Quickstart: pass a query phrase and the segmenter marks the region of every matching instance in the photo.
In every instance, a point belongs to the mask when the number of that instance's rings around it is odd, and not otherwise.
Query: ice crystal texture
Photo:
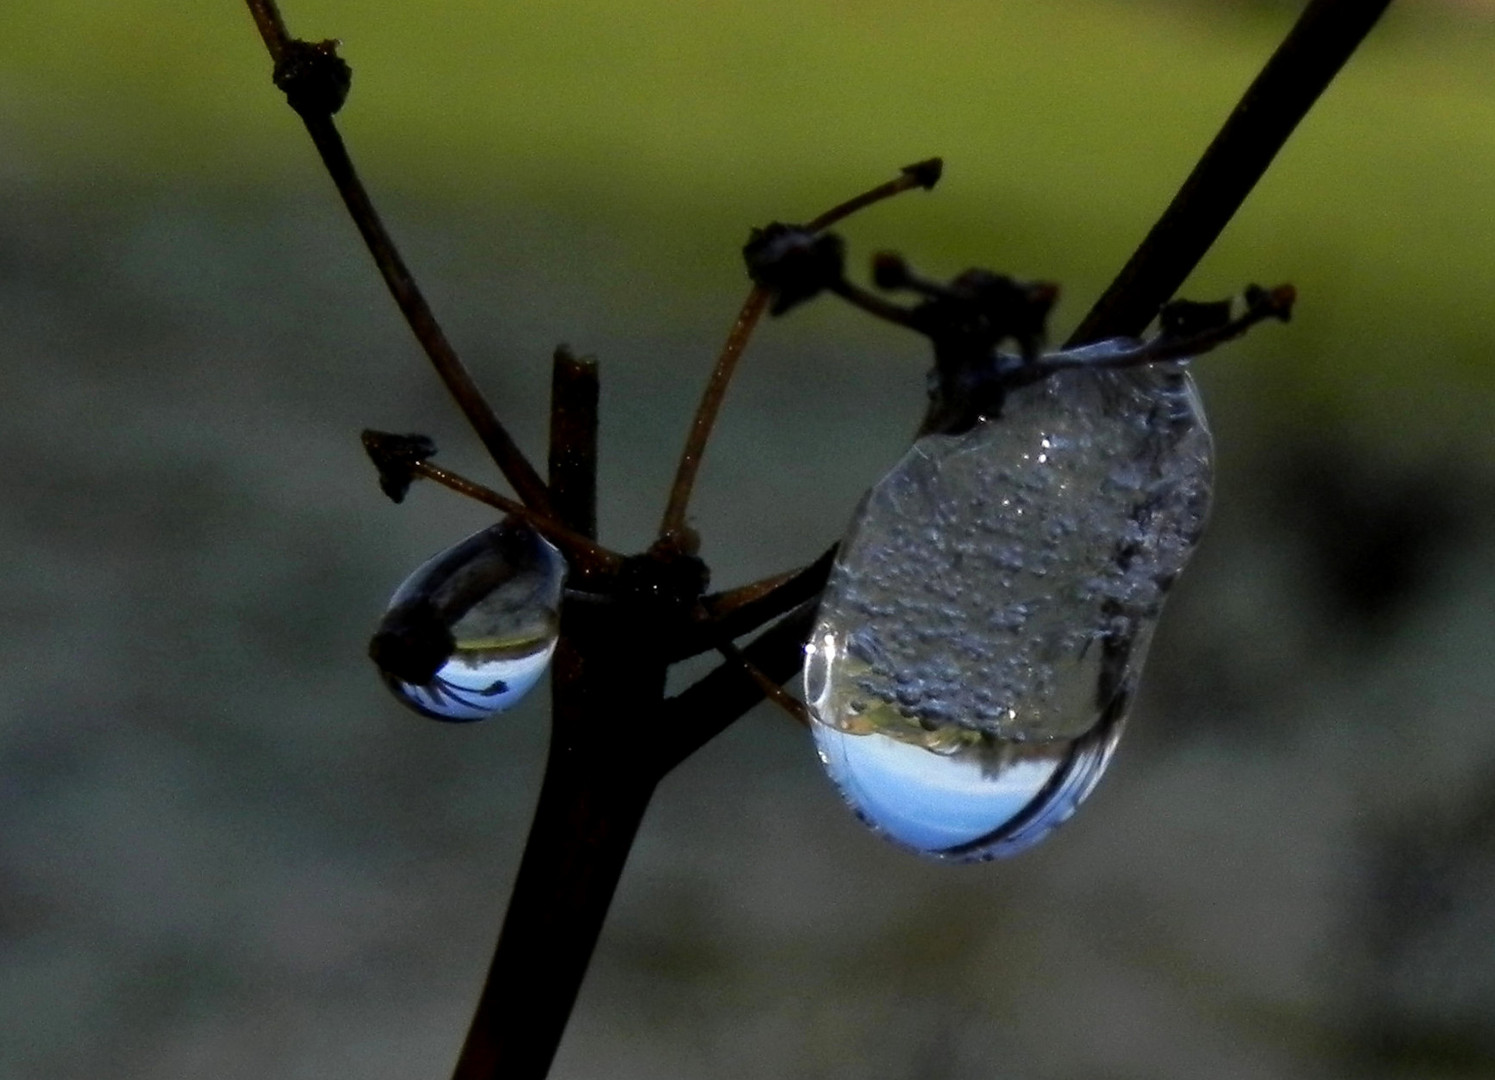
[[[483,720],[516,704],[535,685],[547,667],[558,638],[560,604],[567,565],[558,551],[528,526],[511,518],[477,533],[426,561],[395,592],[370,649],[387,685],[399,700],[426,716],[449,721]]]
[[[1000,414],[959,435],[928,434],[868,493],[843,543],[807,650],[806,691],[822,760],[854,808],[870,823],[909,847],[950,858],[985,859],[1025,848],[1069,816],[1097,782],[1115,745],[1163,599],[1200,537],[1211,493],[1211,442],[1196,391],[1180,363],[1128,368],[1085,367],[1060,372],[1008,393]]]

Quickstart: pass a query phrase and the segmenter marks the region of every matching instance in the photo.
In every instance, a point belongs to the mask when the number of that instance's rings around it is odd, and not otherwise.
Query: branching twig
[[[665,772],[685,760],[765,698],[762,689],[738,662],[726,661],[719,667],[668,702],[657,723],[657,736],[663,748]],[[781,684],[793,677],[803,661],[804,644],[813,628],[819,601],[817,596],[768,629],[740,652],[765,677]]]
[[[705,597],[699,606],[707,618],[689,630],[684,647],[672,657],[678,660],[721,646],[756,630],[802,604],[817,599],[827,580],[838,548],[833,545],[813,563],[798,572],[776,579],[770,587],[749,586],[715,598]]]
[[[686,512],[700,460],[734,367],[773,291],[755,285],[734,324],[692,425],[661,524],[661,545],[625,561],[595,544],[595,367],[558,355],[550,464],[554,498],[491,411],[448,343],[369,202],[331,118],[346,90],[347,72],[329,42],[317,47],[290,39],[273,0],[246,0],[289,98],[302,118],[397,302],[435,367],[524,504],[426,463],[426,443],[412,440],[387,488],[402,492],[412,475],[434,479],[526,519],[566,549],[578,569],[607,571],[594,591],[567,596],[553,669],[552,743],[542,793],[498,947],[457,1071],[458,1080],[540,1080],[549,1068],[643,813],[657,781],[799,670],[832,554],[793,576],[704,601],[705,569],[684,540]],[[1314,0],[1237,108],[1157,226],[1075,333],[1070,344],[1140,333],[1208,249],[1299,121],[1390,0]],[[692,650],[723,649],[730,659],[676,697],[664,700],[666,670],[687,643]],[[927,163],[816,218],[804,229],[813,234],[865,205],[937,178],[937,165]],[[789,611],[739,652],[732,640]],[[875,297],[853,289],[851,299],[886,317]],[[301,85],[307,71],[331,76],[325,84]]]
[[[1122,350],[1107,347],[1108,343],[1079,347],[1041,356],[1028,367],[1033,378],[1045,378],[1059,371],[1098,365],[1113,369],[1195,358],[1246,333],[1249,328],[1267,319],[1289,320],[1296,297],[1295,289],[1289,284],[1268,290],[1253,286],[1247,292],[1247,309],[1239,316],[1190,333],[1162,333],[1146,341],[1139,341]],[[1228,308],[1229,302],[1223,302],[1221,306]]]
[[[521,501],[536,511],[550,516],[550,500],[546,486],[492,410],[445,335],[370,200],[331,116],[341,102],[329,103],[321,94],[297,94],[297,87],[289,84],[287,64],[296,59],[299,45],[302,51],[315,49],[290,37],[274,0],[246,0],[276,68],[276,79],[301,117],[327,169],[393,297],[438,374]],[[323,65],[303,64],[295,74],[309,80],[326,78],[333,65],[340,65],[346,93],[347,70],[326,45]]]
[[[719,650],[723,657],[730,662],[735,663],[756,683],[767,701],[772,703],[803,727],[808,728],[812,721],[809,709],[805,703],[795,698],[784,690],[780,682],[776,682],[747,658],[735,645],[722,645]]]
[[[603,547],[584,535],[566,527],[516,501],[456,473],[424,461],[412,466],[414,475],[431,480],[451,490],[499,510],[505,514],[520,517],[559,548],[565,555],[573,571],[590,572],[615,568],[623,561],[621,556]]]
[[[710,376],[692,423],[661,522],[660,537],[669,537],[683,531],[689,501],[704,452],[738,361],[770,300],[770,294],[762,285],[754,284],[736,319]],[[898,177],[850,199],[819,215],[802,228],[808,233],[818,233],[861,209],[916,188],[930,189],[938,182],[943,167],[939,159],[930,159],[904,168]]]

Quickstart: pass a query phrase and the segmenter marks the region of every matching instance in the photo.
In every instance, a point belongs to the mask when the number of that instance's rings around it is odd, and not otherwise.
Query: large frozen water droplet
[[[970,861],[1021,851],[1069,817],[1098,781],[1114,748],[1163,599],[1201,535],[1210,496],[1211,443],[1195,388],[1180,364],[1136,368],[1066,370],[1008,393],[1001,414],[960,435],[928,434],[869,492],[841,546],[807,650],[806,692],[821,760],[852,806],[867,822],[902,844],[938,857]]]
[[[510,518],[473,535],[426,561],[396,591],[371,643],[369,652],[394,695],[417,712],[440,720],[469,721],[485,719],[516,704],[540,679],[556,646],[566,563],[556,548],[521,521]]]

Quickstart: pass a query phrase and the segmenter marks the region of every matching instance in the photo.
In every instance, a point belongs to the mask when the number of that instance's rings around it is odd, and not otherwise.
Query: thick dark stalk
[[[664,695],[664,663],[612,642],[626,617],[610,606],[573,605],[564,610],[562,638],[552,667],[552,736],[541,794],[500,937],[453,1080],[539,1080],[546,1075],[571,1012],[642,816],[661,773],[640,740],[627,738],[630,731],[644,730]],[[549,463],[550,491],[564,523],[579,535],[596,536],[597,364],[559,348],[553,362]]]
[[[552,396],[548,461],[549,486],[556,512],[563,524],[582,535],[595,540],[597,533],[596,508],[599,413],[599,372],[595,358],[574,356],[567,347],[561,346],[553,353]]]
[[[655,785],[653,769],[633,767],[626,756],[600,754],[584,729],[567,733],[560,722],[555,727],[538,806],[488,976],[453,1076],[455,1080],[544,1080],[572,1010],[631,846]],[[563,643],[555,661],[556,710],[563,709],[569,675],[580,661],[572,647]],[[614,723],[647,724],[648,715],[613,716]]]
[[[1298,124],[1384,12],[1391,0],[1313,0],[1242,98],[1161,218],[1066,343],[1069,348],[1112,336],[1138,336],[1183,283],[1228,224]]]

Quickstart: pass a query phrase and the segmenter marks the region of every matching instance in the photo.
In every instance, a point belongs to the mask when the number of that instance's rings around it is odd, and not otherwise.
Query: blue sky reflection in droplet
[[[437,673],[431,683],[423,686],[397,680],[389,680],[390,688],[399,698],[426,715],[450,721],[475,721],[485,719],[518,703],[534,686],[544,674],[555,648],[555,640],[541,650],[521,657],[471,660],[458,651]]]
[[[936,852],[971,844],[998,831],[1022,813],[1042,791],[1064,759],[1065,742],[1052,755],[1018,761],[990,776],[979,757],[958,754],[949,757],[881,734],[852,735],[817,723],[812,727],[821,758],[835,782],[866,818],[896,841],[925,852]]]

